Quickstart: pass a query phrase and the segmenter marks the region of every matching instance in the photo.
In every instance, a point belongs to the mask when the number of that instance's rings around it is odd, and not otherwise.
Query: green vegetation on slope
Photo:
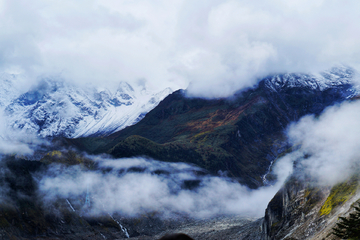
[[[337,184],[331,189],[330,194],[323,205],[320,210],[320,215],[326,215],[330,214],[333,209],[338,206],[343,204],[344,203],[351,197],[355,194],[359,186],[359,177],[357,176],[353,176],[349,181]]]
[[[285,143],[286,139],[285,130],[290,122],[298,120],[301,116],[311,113],[318,114],[327,106],[343,99],[341,92],[321,91],[303,88],[289,88],[277,92],[271,91],[264,86],[264,82],[261,82],[258,87],[238,94],[230,99],[222,99],[210,100],[195,98],[185,98],[182,91],[177,91],[166,98],[141,121],[107,137],[94,138],[67,139],[68,143],[75,145],[80,149],[92,153],[107,153],[119,158],[123,157],[146,156],[163,161],[186,162],[196,164],[206,169],[213,174],[217,174],[220,170],[237,179],[248,186],[255,188],[262,185],[262,176],[267,173],[270,163],[280,154],[287,149],[283,144],[274,144],[275,141]]]
[[[56,163],[63,164],[66,166],[79,165],[84,168],[90,169],[94,169],[95,163],[89,159],[82,156],[74,151],[71,150],[65,151],[54,150],[54,151],[49,152],[43,156],[40,162],[47,164]]]

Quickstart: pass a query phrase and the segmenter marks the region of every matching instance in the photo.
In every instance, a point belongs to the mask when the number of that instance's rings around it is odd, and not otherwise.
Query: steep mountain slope
[[[340,239],[332,234],[332,230],[338,221],[339,217],[347,216],[349,212],[354,211],[352,204],[360,199],[359,190],[359,175],[351,176],[345,181],[332,186],[324,186],[320,185],[314,181],[301,170],[296,170],[293,174],[270,202],[266,210],[265,217],[263,224],[263,238],[267,240],[284,239]]]
[[[193,163],[208,170],[214,174],[226,174],[253,188],[263,185],[266,176],[272,163],[280,154],[288,149],[287,140],[284,132],[290,122],[295,121],[307,114],[319,114],[326,107],[354,96],[355,92],[350,83],[352,71],[348,69],[335,69],[319,77],[301,74],[285,74],[266,78],[259,83],[257,87],[240,92],[231,98],[225,99],[209,100],[194,98],[186,98],[183,91],[177,91],[166,98],[140,122],[121,131],[104,138],[84,138],[68,141],[81,149],[94,153],[108,153],[116,157],[126,157],[142,155],[165,161],[179,161]]]
[[[5,109],[6,120],[9,126],[15,129],[21,129],[22,131],[36,133],[43,137],[62,136],[71,137],[75,137],[95,135],[107,135],[133,124],[139,121],[149,111],[153,108],[165,97],[172,92],[169,88],[157,93],[150,92],[143,88],[134,88],[125,82],[121,82],[115,92],[108,89],[99,89],[90,87],[86,88],[81,88],[66,82],[48,79],[43,80],[31,90],[20,95],[17,93],[12,81],[16,81],[16,75],[10,77],[4,77],[2,86],[8,86],[2,89],[3,92],[1,102]]]

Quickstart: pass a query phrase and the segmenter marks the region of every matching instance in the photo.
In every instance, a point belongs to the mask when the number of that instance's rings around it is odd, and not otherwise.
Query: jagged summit
[[[121,82],[115,92],[105,88],[98,88],[92,87],[82,88],[69,83],[52,79],[45,79],[40,82],[30,90],[22,94],[15,88],[13,82],[16,81],[16,75],[3,75],[0,81],[4,82],[1,94],[0,104],[4,110],[8,126],[26,132],[36,133],[43,137],[56,136],[63,136],[71,138],[95,135],[107,135],[133,124],[140,120],[165,97],[173,91],[169,87],[160,92],[153,92],[134,89],[129,83]]]

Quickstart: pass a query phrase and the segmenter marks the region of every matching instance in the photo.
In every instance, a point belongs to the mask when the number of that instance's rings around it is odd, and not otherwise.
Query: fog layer
[[[49,204],[60,197],[74,201],[79,198],[83,199],[82,205],[74,206],[78,212],[88,207],[84,202],[87,195],[90,200],[90,210],[93,214],[116,213],[132,217],[147,213],[155,213],[159,216],[166,218],[171,217],[190,217],[197,218],[212,217],[222,215],[231,215],[262,216],[269,201],[278,190],[287,176],[291,173],[291,162],[285,159],[279,162],[277,170],[279,181],[275,186],[262,187],[257,190],[251,190],[235,181],[227,178],[206,175],[200,168],[183,163],[166,163],[148,159],[137,158],[119,159],[113,160],[107,159],[99,160],[100,171],[85,171],[77,167],[65,167],[61,165],[54,165],[41,180],[39,186],[40,191],[44,198],[45,202]]]

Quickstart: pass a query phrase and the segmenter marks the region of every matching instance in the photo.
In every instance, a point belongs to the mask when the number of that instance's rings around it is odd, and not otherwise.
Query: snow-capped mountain
[[[4,109],[5,117],[9,127],[23,131],[32,133],[36,133],[43,137],[54,136],[65,136],[71,138],[88,136],[93,135],[107,135],[133,124],[139,121],[163,99],[173,91],[169,87],[159,92],[151,92],[142,87],[135,88],[125,82],[121,82],[116,90],[111,91],[110,89],[89,87],[86,88],[73,85],[67,82],[48,79],[43,80],[30,90],[22,94],[16,90],[13,83],[16,79],[16,75],[5,75],[0,79],[2,86],[7,86],[1,90],[0,106]]]
[[[294,73],[280,74],[269,77],[265,79],[265,85],[269,88],[275,91],[278,91],[285,88],[302,87],[323,91],[326,89],[333,87],[347,84],[352,85],[352,80],[354,76],[354,71],[350,68],[343,66],[338,66],[340,67],[335,67],[328,71],[321,73],[317,75],[306,74]]]

